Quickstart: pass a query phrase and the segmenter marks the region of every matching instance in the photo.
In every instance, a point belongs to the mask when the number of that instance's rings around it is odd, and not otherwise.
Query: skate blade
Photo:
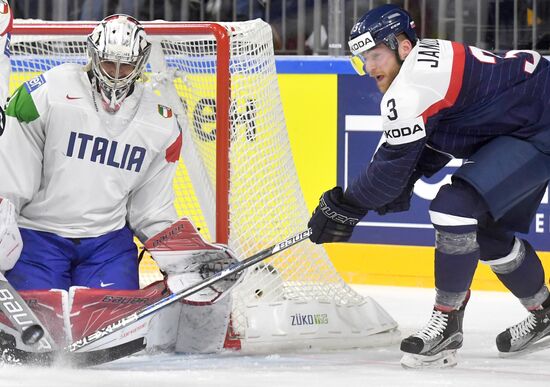
[[[408,369],[414,369],[437,368],[439,369],[444,368],[449,368],[453,367],[457,365],[457,349],[451,350],[446,350],[434,355],[430,356],[406,353],[402,356],[401,363],[402,367]]]
[[[529,345],[525,348],[523,350],[511,352],[499,352],[499,357],[504,358],[515,358],[523,356],[550,348],[550,336],[546,336],[541,339],[533,344]]]

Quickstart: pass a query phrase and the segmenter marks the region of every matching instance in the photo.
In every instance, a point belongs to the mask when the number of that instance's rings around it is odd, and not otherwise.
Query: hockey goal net
[[[189,217],[208,240],[228,244],[242,259],[305,229],[309,216],[295,169],[280,97],[269,25],[260,20],[235,23],[178,23],[152,22],[144,24],[153,46],[147,70],[151,87],[166,96],[181,124],[184,136],[182,155],[174,183],[177,209],[180,215]],[[229,342],[244,350],[257,351],[292,348],[322,348],[353,347],[385,343],[394,338],[396,323],[373,299],[358,294],[343,281],[332,265],[323,247],[304,242],[248,271],[243,282],[234,290]],[[11,43],[12,65],[11,89],[56,65],[66,62],[87,63],[86,38],[95,25],[84,23],[35,23],[16,21]],[[141,264],[140,272],[143,286],[161,277],[153,261],[149,259]]]

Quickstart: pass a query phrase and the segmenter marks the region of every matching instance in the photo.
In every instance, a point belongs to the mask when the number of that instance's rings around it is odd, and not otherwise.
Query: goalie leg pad
[[[168,292],[163,281],[158,281],[141,290],[124,290],[92,289],[80,287],[72,287],[70,291],[71,311],[72,341],[76,341],[88,335],[92,334],[98,330],[155,302],[166,296]],[[147,351],[172,350],[175,344],[179,314],[181,303],[175,303],[174,305],[163,309],[154,314],[151,318],[138,321],[118,336],[119,340],[115,342],[100,343],[92,349],[103,349],[110,346],[119,345],[141,337],[147,337]]]
[[[68,343],[67,336],[67,321],[64,317],[68,315],[68,293],[64,290],[53,289],[53,290],[20,291],[20,295],[25,301],[44,327],[50,333],[55,344],[59,347],[63,347]],[[36,343],[28,345],[23,343],[20,332],[14,328],[7,316],[0,312],[0,353],[4,352],[3,361],[10,363],[17,362],[19,354],[49,351],[53,349],[49,342],[44,337]]]
[[[176,352],[181,353],[216,353],[222,351],[230,319],[231,305],[232,307],[231,297],[225,297],[213,304],[200,306],[189,304],[183,304],[180,317],[176,345]]]

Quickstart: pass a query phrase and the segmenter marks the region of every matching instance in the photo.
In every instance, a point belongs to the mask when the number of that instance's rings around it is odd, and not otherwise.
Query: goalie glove
[[[14,266],[20,255],[22,250],[23,244],[17,221],[17,214],[14,206],[8,199],[0,198],[0,271],[5,271],[10,270]]]
[[[147,240],[144,245],[165,275],[167,285],[171,292],[175,293],[192,286],[222,270],[238,261],[234,254],[227,246],[207,243],[201,236],[197,230],[187,218],[182,218],[165,230]],[[189,304],[204,305],[212,304],[226,295],[243,277],[243,271],[216,282],[185,299]]]
[[[320,244],[330,242],[344,242],[349,240],[355,226],[366,214],[367,210],[357,207],[345,202],[343,192],[341,187],[336,187],[322,194],[318,207],[314,211],[308,225],[313,230],[310,239],[313,243]]]

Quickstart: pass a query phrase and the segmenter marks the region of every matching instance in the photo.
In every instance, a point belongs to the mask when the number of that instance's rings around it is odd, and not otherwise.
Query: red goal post
[[[178,22],[143,22],[153,46],[147,69],[148,79],[145,84],[166,97],[183,129],[183,148],[174,184],[177,210],[181,216],[188,216],[208,240],[229,245],[239,257],[245,258],[306,228],[309,214],[298,179],[288,136],[279,90],[270,27],[261,20],[230,23]],[[231,334],[243,350],[251,352],[306,348],[343,348],[383,344],[395,339],[397,324],[372,298],[359,295],[344,282],[332,265],[323,246],[302,243],[247,271],[243,282],[234,289]],[[23,22],[15,21],[12,39],[12,89],[41,72],[63,62],[87,63],[86,37],[96,24],[71,22]],[[153,278],[149,269],[139,273],[148,283]]]

